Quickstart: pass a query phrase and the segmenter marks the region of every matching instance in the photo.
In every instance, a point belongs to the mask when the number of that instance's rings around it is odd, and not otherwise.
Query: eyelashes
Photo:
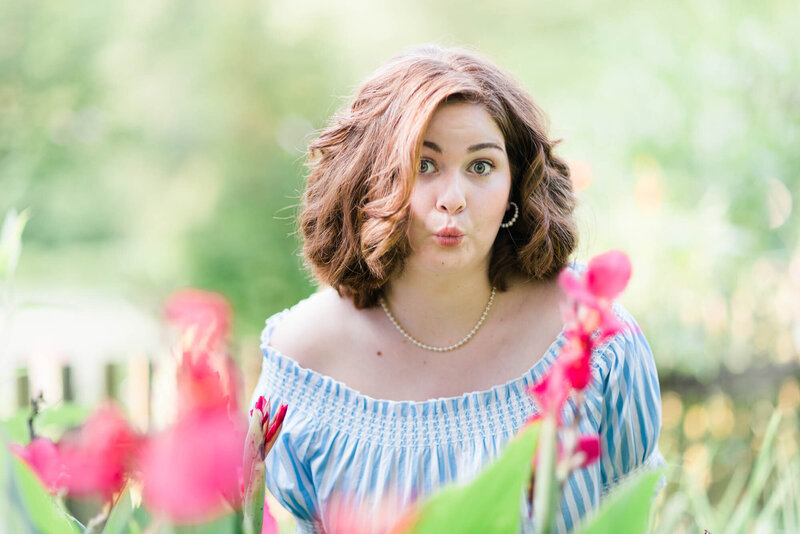
[[[472,162],[468,167],[469,172],[478,176],[485,176],[490,174],[497,166],[489,160],[484,159],[480,159]],[[421,159],[417,170],[418,174],[430,174],[436,171],[435,163],[430,159],[424,158]]]
[[[476,169],[475,174],[482,176],[490,174],[492,170],[494,170],[495,166],[493,163],[487,160],[477,160],[470,165],[469,169]],[[486,169],[482,172],[477,170],[478,165]]]

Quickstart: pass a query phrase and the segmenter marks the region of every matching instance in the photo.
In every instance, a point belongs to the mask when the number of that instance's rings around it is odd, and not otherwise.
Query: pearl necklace
[[[411,336],[398,322],[390,311],[386,302],[383,297],[379,297],[379,302],[383,310],[388,318],[401,334],[407,339],[417,346],[423,349],[436,352],[447,352],[459,348],[468,342],[477,332],[485,320],[492,306],[496,291],[496,289],[493,285],[489,299],[483,312],[479,320],[468,334],[457,343],[443,347],[437,347],[423,343]]]

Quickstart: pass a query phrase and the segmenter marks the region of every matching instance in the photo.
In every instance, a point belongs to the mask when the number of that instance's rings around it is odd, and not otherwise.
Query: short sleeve
[[[618,317],[624,321],[626,328],[612,339],[603,352],[607,373],[603,382],[603,406],[599,431],[602,451],[600,462],[602,494],[606,493],[630,474],[641,468],[657,468],[665,463],[657,445],[661,424],[661,402],[659,385],[653,353],[640,327],[629,313],[617,302],[613,308]]]
[[[277,501],[294,516],[299,526],[307,531],[314,531],[317,524],[316,520],[318,507],[316,499],[316,494],[310,472],[307,465],[300,460],[293,445],[291,436],[282,434],[269,454],[266,460],[266,485]]]
[[[289,401],[290,393],[287,389],[290,385],[286,378],[286,371],[282,367],[280,361],[274,357],[273,350],[268,343],[271,333],[282,314],[269,318],[261,337],[261,349],[263,353],[262,368],[257,385],[251,398],[250,407],[254,406],[256,399],[261,395],[269,399],[272,407],[276,407],[283,403],[290,404],[278,439],[266,458],[266,484],[269,490],[282,506],[295,516],[298,526],[298,532],[315,532],[318,506],[311,471],[305,457],[314,434],[313,429],[308,426],[309,417],[302,413]]]

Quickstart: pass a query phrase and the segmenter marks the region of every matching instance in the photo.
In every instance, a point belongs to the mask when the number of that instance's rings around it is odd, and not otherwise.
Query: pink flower
[[[596,343],[601,343],[609,337],[614,335],[623,325],[616,317],[611,308],[611,301],[601,298],[597,298],[582,289],[577,289],[578,293],[570,293],[571,284],[577,280],[565,271],[559,276],[559,282],[563,282],[562,287],[567,294],[567,298],[572,301],[571,306],[562,306],[562,315],[566,323],[574,327],[580,324],[580,328],[590,333],[596,332],[599,337]],[[583,284],[579,279],[577,283]]]
[[[212,364],[211,356],[205,349],[196,351],[184,351],[183,357],[177,372],[178,402],[179,415],[197,409],[212,409],[220,407],[228,407],[234,412],[237,408],[237,376],[238,372],[234,362],[225,354],[216,354],[216,361],[221,364],[225,378],[221,374]]]
[[[581,435],[578,440],[574,455],[581,455],[578,467],[582,468],[592,464],[598,460],[600,455],[600,440],[598,434],[589,434],[585,435]]]
[[[567,302],[561,305],[562,314],[567,325],[565,336],[567,340],[555,365],[561,368],[547,373],[555,373],[567,380],[571,389],[582,390],[591,382],[591,357],[593,348],[619,332],[625,325],[616,317],[611,308],[612,301],[625,287],[630,279],[631,271],[630,263],[626,255],[619,251],[611,251],[592,259],[584,276],[575,276],[566,269],[561,272],[558,280],[566,295]],[[567,397],[555,385],[540,385],[533,390],[541,404],[546,402],[541,398],[544,391],[560,391],[555,400]],[[564,401],[556,406],[559,410]]]
[[[384,494],[378,502],[365,506],[349,495],[341,494],[333,494],[324,506],[322,521],[324,525],[324,531],[329,534],[398,534],[410,531],[416,519],[418,510],[412,505],[403,506],[400,499],[391,494]]]
[[[575,470],[587,467],[598,460],[600,455],[600,443],[598,434],[576,435],[572,433],[574,430],[570,429],[568,441],[572,443],[572,451],[565,450],[562,440],[557,443],[558,451],[556,466],[556,476],[558,480],[562,481],[566,480],[570,473]]]
[[[569,270],[563,269],[558,277],[558,282],[561,287],[570,300],[592,307],[597,307],[597,298],[586,286],[583,277],[574,275]]]
[[[552,486],[542,489],[547,492],[555,491],[548,473],[555,467],[555,480],[563,483],[571,471],[596,462],[600,454],[599,435],[578,435],[580,411],[575,414],[575,419],[571,425],[565,426],[561,417],[563,407],[573,390],[580,392],[588,386],[592,379],[591,367],[593,350],[625,327],[612,311],[612,302],[627,285],[631,274],[630,262],[625,254],[619,251],[611,251],[591,259],[586,273],[577,276],[565,269],[559,274],[558,281],[566,296],[559,306],[565,323],[565,341],[559,355],[546,372],[528,390],[541,409],[530,421],[542,420],[543,427],[547,432],[545,438],[548,452],[554,444],[557,448],[555,465],[550,464],[553,455],[548,454],[548,465],[541,471],[541,480]],[[532,500],[535,489],[535,479],[531,478],[527,499]],[[535,473],[538,466],[538,450],[533,462]],[[544,517],[544,524],[547,524],[547,509],[543,506]],[[540,474],[534,474],[536,479],[540,479]]]
[[[559,356],[558,361],[563,368],[564,377],[573,389],[581,390],[585,388],[591,380],[591,366],[592,342],[589,334],[581,329],[567,330],[566,336],[567,340]]]
[[[50,492],[64,491],[71,497],[79,498],[96,497],[108,501],[123,488],[142,443],[142,438],[130,427],[117,408],[107,404],[96,411],[77,429],[69,432],[56,444],[42,438],[35,438],[27,447],[13,446],[12,451],[29,464]]]
[[[601,343],[618,332],[624,326],[611,311],[611,302],[626,287],[631,275],[631,267],[627,256],[619,251],[610,251],[592,259],[585,274],[577,277],[565,269],[560,274],[558,280],[568,299],[575,304],[568,307],[562,306],[562,313],[568,323],[580,324],[584,331],[591,332],[599,331],[597,343]]]
[[[570,384],[566,377],[565,367],[560,359],[557,359],[546,373],[534,384],[528,387],[528,391],[536,400],[540,410],[544,414],[558,417],[564,404],[570,393]]]
[[[141,469],[144,482],[143,497],[149,509],[162,513],[178,524],[190,524],[209,520],[223,512],[231,498],[240,494],[239,474],[242,468],[242,451],[246,430],[244,417],[229,417],[227,408],[199,409],[184,415],[170,428],[151,439],[143,453]]]
[[[56,493],[63,487],[64,469],[56,444],[47,439],[38,437],[32,440],[26,447],[15,443],[9,444],[9,450],[28,465],[34,472],[49,492]]]
[[[108,500],[123,488],[129,471],[142,444],[142,438],[133,430],[117,408],[107,405],[97,410],[87,419],[78,432],[66,434],[57,445],[66,476],[64,481],[69,495],[77,497],[98,495]]]
[[[612,250],[591,259],[586,274],[586,286],[590,292],[600,298],[613,299],[625,289],[631,276],[631,264],[626,254],[617,250]]]
[[[168,322],[177,325],[186,334],[193,330],[193,347],[215,350],[221,348],[229,332],[232,312],[230,306],[224,297],[219,294],[192,288],[188,288],[173,293],[167,300],[165,307],[165,314]]]
[[[600,442],[598,434],[587,434],[577,436],[577,441],[574,445],[574,449],[570,452],[565,451],[562,441],[557,442],[557,464],[559,468],[561,478],[564,479],[572,470],[587,467],[599,459],[600,453]],[[533,461],[534,469],[538,464],[538,448]],[[572,439],[575,439],[574,434]]]
[[[143,498],[148,508],[163,514],[177,524],[190,524],[205,521],[218,515],[230,505],[238,508],[241,503],[241,491],[242,455],[247,427],[245,417],[237,411],[238,384],[236,366],[228,356],[219,352],[212,353],[204,347],[185,352],[177,374],[179,407],[177,421],[169,428],[150,439],[142,455],[141,468],[144,483]]]

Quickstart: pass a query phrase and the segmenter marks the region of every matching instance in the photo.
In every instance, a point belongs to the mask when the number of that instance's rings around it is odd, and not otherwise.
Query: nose
[[[466,205],[466,199],[460,172],[456,171],[443,175],[442,186],[438,192],[437,205],[438,210],[454,215],[463,211]]]

